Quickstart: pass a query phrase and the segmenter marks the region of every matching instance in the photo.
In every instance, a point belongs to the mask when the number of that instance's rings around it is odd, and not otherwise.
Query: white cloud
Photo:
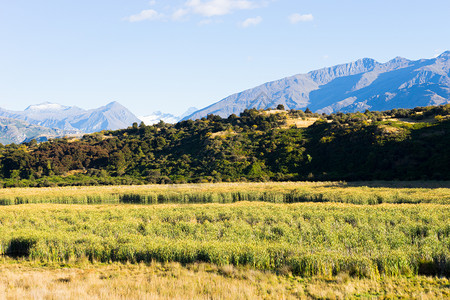
[[[306,14],[302,15],[298,13],[291,14],[288,18],[291,24],[295,24],[301,22],[310,22],[314,20],[314,18],[312,14]]]
[[[128,17],[124,18],[126,20],[130,22],[138,22],[146,20],[158,20],[162,18],[164,16],[163,15],[152,9],[148,9],[150,10],[144,10],[142,11],[138,14],[132,15]]]
[[[249,18],[242,22],[241,25],[242,27],[246,28],[250,26],[255,26],[259,24],[263,21],[263,18],[259,16],[254,18]]]
[[[233,11],[250,9],[258,7],[254,2],[246,0],[212,0],[208,1],[196,0],[190,0],[185,3],[186,7],[190,9],[193,13],[208,17],[216,16],[220,16],[232,13]]]
[[[182,8],[181,8],[177,10],[172,14],[172,19],[175,20],[179,20],[183,18],[184,17],[189,14],[189,10]]]
[[[165,10],[170,10],[164,14],[160,13],[153,9],[143,10],[138,14],[129,16],[123,19],[132,22],[137,22],[147,20],[166,20],[170,18],[175,21],[186,20],[192,15],[197,15],[208,18],[227,15],[240,10],[248,10],[257,8],[267,6],[270,1],[264,0],[183,0],[181,6],[175,7],[171,5],[165,6]],[[256,18],[251,18],[241,23],[244,27],[257,24],[262,21]],[[157,5],[161,1],[151,0],[147,3],[151,6]],[[200,21],[203,25],[209,22],[207,21]]]

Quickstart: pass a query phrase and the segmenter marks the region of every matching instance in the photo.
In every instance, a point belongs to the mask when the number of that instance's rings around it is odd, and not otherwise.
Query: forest
[[[429,180],[450,180],[450,104],[409,109],[395,109],[383,112],[369,111],[353,113],[319,114],[306,110],[285,110],[281,105],[275,110],[246,109],[240,116],[232,115],[227,118],[211,115],[206,118],[184,121],[174,124],[161,123],[151,126],[135,123],[127,129],[94,133],[80,138],[61,138],[39,143],[34,140],[23,144],[0,145],[0,184],[4,187],[29,187],[84,185],[151,184],[226,182],[294,181]],[[309,121],[311,126],[297,125]]]

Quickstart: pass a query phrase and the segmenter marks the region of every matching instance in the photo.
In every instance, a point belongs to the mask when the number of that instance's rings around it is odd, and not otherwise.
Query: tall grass
[[[341,182],[304,183],[254,183],[166,185],[132,186],[76,187],[44,188],[24,188],[0,189],[0,205],[7,205],[37,203],[82,204],[106,204],[123,203],[146,204],[169,203],[231,203],[241,201],[259,201],[275,203],[321,202],[334,202],[360,204],[402,203],[425,203],[450,204],[450,188],[447,187],[447,183],[441,183],[442,188],[422,188],[423,183],[405,183],[408,187],[396,187],[366,186],[374,183],[349,184]]]
[[[450,210],[448,206],[435,204],[358,206],[349,204],[314,203],[288,204],[277,204],[242,202],[233,204],[177,205],[138,206],[132,205],[82,206],[42,205],[9,206],[0,208],[0,254],[16,257],[23,257],[41,261],[68,262],[86,258],[92,261],[106,262],[115,261],[136,263],[153,261],[189,263],[200,262],[212,263],[220,266],[233,265],[238,266],[243,265],[260,270],[289,271],[296,275],[308,276],[319,275],[331,276],[344,272],[356,277],[367,277],[409,275],[422,274],[427,275],[450,276]]]

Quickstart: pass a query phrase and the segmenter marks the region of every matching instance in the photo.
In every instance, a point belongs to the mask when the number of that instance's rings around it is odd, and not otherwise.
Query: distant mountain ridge
[[[36,139],[43,142],[49,138],[60,137],[68,135],[81,135],[85,133],[91,133],[106,130],[114,130],[126,128],[136,122],[140,122],[140,120],[126,108],[117,102],[112,102],[96,109],[85,110],[75,106],[66,106],[54,103],[46,102],[36,105],[31,105],[23,111],[11,111],[0,108],[0,143],[6,144],[11,143],[19,143],[28,141],[32,139]]]
[[[283,104],[286,109],[304,109],[308,107],[311,111],[323,113],[363,111],[367,109],[381,111],[396,108],[411,108],[419,106],[437,105],[450,103],[450,50],[433,59],[422,59],[414,61],[399,57],[385,63],[381,63],[369,58],[365,58],[346,64],[339,65],[289,77],[266,83],[255,88],[238,93],[225,98],[184,118],[185,119],[197,119],[212,114],[227,117],[232,114],[238,114],[248,108],[264,109],[275,107],[279,104]]]
[[[81,133],[90,133],[103,130],[113,130],[125,128],[140,120],[126,108],[117,102],[112,102],[106,105],[96,109],[85,110],[74,106],[66,106],[49,102],[45,102],[37,105],[31,105],[23,111],[11,111],[0,108],[0,116],[7,118],[21,120],[25,121],[30,124],[51,128],[64,130],[68,130]]]
[[[27,122],[22,120],[0,117],[0,143],[5,144],[16,143],[16,144],[29,141],[35,139],[38,141],[45,141],[50,138],[54,138],[61,137],[68,135],[79,135],[80,133],[76,131],[57,129],[47,128],[42,126],[30,124]]]

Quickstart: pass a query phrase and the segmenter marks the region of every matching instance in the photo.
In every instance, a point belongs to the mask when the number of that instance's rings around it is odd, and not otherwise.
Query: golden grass
[[[165,198],[167,202],[176,202],[187,197],[194,198],[207,194],[218,197],[211,197],[211,201],[205,200],[205,202],[219,202],[223,198],[233,193],[239,193],[243,195],[244,200],[272,201],[283,201],[284,197],[290,193],[302,201],[339,202],[344,202],[360,204],[393,203],[429,203],[450,204],[450,184],[446,182],[366,182],[355,183],[334,182],[270,182],[266,183],[226,183],[204,184],[154,185],[125,186],[65,187],[39,188],[14,188],[0,189],[0,204],[27,203],[118,203],[123,195],[150,196]]]
[[[287,274],[277,275],[273,273],[257,271],[229,266],[219,267],[208,264],[192,264],[183,266],[177,263],[162,264],[158,263],[132,265],[128,264],[113,264],[105,265],[84,263],[76,266],[44,266],[28,262],[13,262],[4,259],[0,263],[0,299],[7,299],[306,299],[391,298],[444,299],[450,297],[449,280],[444,278],[436,278],[419,276],[408,278],[356,279],[342,273],[334,277],[301,278]]]
[[[232,204],[169,204],[149,206],[137,205],[77,205],[43,204],[0,207],[0,231],[6,236],[21,235],[10,228],[29,230],[44,230],[46,225],[54,229],[47,234],[56,242],[58,236],[75,235],[75,232],[65,231],[65,225],[69,229],[79,221],[88,226],[91,219],[103,226],[110,219],[120,238],[125,226],[138,227],[143,221],[141,213],[145,212],[157,224],[167,227],[172,220],[181,226],[193,222],[192,226],[202,229],[212,229],[216,221],[199,224],[201,217],[216,218],[222,216],[238,217],[252,223],[252,229],[260,222],[268,220],[267,229],[294,221],[288,218],[289,214],[296,210],[300,216],[311,218],[311,223],[302,221],[306,231],[311,224],[326,230],[328,223],[335,233],[338,224],[345,224],[343,228],[350,231],[372,215],[376,214],[376,220],[386,218],[386,224],[393,220],[399,222],[401,228],[408,229],[408,219],[418,218],[417,229],[437,226],[433,214],[448,215],[450,199],[450,190],[447,183],[423,183],[419,182],[397,183],[362,183],[326,182],[320,183],[303,182],[299,183],[240,183],[86,187],[30,188],[0,189],[0,199],[20,197],[36,198],[51,202],[56,198],[79,197],[93,197],[119,199],[120,195],[129,194],[144,195],[154,193],[163,195],[177,193],[224,193],[237,192],[258,193],[277,193],[302,192],[306,195],[320,195],[321,199],[338,202],[345,200],[351,203],[370,197],[383,199],[387,202],[402,199],[416,203],[429,202],[438,204],[382,204],[374,206],[365,206],[343,203],[321,203],[273,204],[244,201]],[[450,279],[444,278],[417,276],[379,276],[360,278],[342,272],[334,276],[329,275],[306,277],[294,276],[289,268],[266,271],[257,270],[248,266],[217,265],[205,263],[180,264],[176,262],[163,263],[159,262],[127,264],[112,262],[104,264],[89,262],[86,256],[61,263],[44,260],[13,259],[0,256],[0,299],[350,299],[400,298],[409,299],[450,299]],[[352,217],[352,210],[356,221],[348,224],[335,222],[341,218]],[[188,221],[177,220],[184,215],[193,217]],[[241,222],[242,228],[250,228],[248,224]],[[271,217],[278,221],[271,225]],[[96,225],[91,230],[99,231]],[[441,216],[438,220],[447,220]]]
[[[266,111],[262,111],[262,114],[266,115],[277,114],[287,114],[287,111],[285,110],[264,110]]]
[[[306,128],[314,124],[320,118],[307,118],[304,120],[300,118],[289,118],[288,120],[287,118],[284,128],[288,128],[292,126],[294,126],[297,128]]]
[[[423,274],[448,276],[449,272],[449,206],[436,204],[385,204],[369,206],[340,203],[308,203],[280,204],[242,201],[230,204],[201,204],[123,205],[83,205],[37,204],[0,207],[0,253],[12,257],[24,257],[38,261],[72,263],[87,257],[90,261],[107,262],[115,261],[136,263],[153,261],[191,263],[202,261],[219,265],[248,266],[258,270],[289,271],[296,275],[308,276],[329,275],[348,272],[354,277],[375,278],[386,275],[390,276]]]
[[[224,138],[232,136],[237,135],[237,133],[233,131],[229,130],[225,131],[221,131],[213,133],[210,135],[210,139],[211,138],[221,137]]]

